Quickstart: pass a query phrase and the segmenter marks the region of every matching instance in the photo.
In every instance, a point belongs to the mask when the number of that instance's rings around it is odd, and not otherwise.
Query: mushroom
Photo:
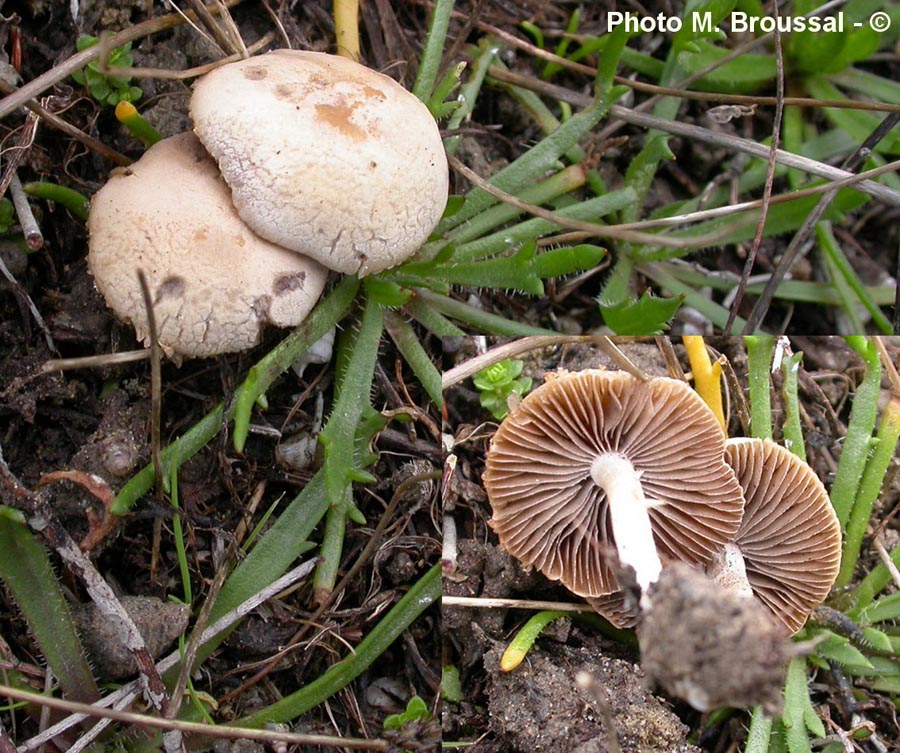
[[[338,272],[365,276],[399,264],[419,248],[439,221],[448,196],[448,167],[437,125],[425,105],[395,81],[346,58],[315,52],[279,50],[219,67],[197,82],[189,105],[195,132],[219,165],[240,217],[259,235],[282,246],[307,255]]]
[[[740,488],[724,457],[725,437],[713,413],[687,384],[663,377],[643,381],[624,372],[589,370],[547,376],[547,382],[524,399],[504,421],[492,439],[483,480],[494,512],[491,524],[507,552],[583,597],[601,597],[619,590],[607,550],[614,548],[621,564],[632,567],[643,592],[658,578],[663,561],[679,560],[702,567],[736,533],[744,504]]]
[[[257,343],[264,323],[286,326],[302,323],[322,292],[328,273],[314,261],[260,239],[240,220],[231,202],[230,194],[213,161],[192,133],[167,138],[150,148],[135,164],[115,175],[94,195],[88,225],[90,234],[88,263],[96,285],[118,317],[134,324],[138,339],[149,341],[148,318],[136,271],[144,270],[151,293],[160,346],[168,356],[197,357],[242,350]]]
[[[786,449],[770,440],[739,438],[726,442],[726,459],[734,470],[746,501],[742,522],[733,540],[717,553],[708,568],[709,575],[739,592],[753,596],[765,606],[770,617],[790,635],[803,627],[811,611],[825,600],[835,581],[840,566],[841,546],[840,526],[824,486],[808,464]]]

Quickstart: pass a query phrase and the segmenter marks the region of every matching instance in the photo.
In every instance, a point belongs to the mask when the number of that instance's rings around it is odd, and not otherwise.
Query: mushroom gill
[[[653,539],[647,544],[639,542],[638,549],[649,550],[662,561],[679,560],[701,566],[733,536],[739,524],[743,503],[740,489],[723,456],[725,438],[712,412],[685,383],[663,378],[642,381],[626,373],[588,370],[547,376],[547,382],[525,398],[503,423],[492,440],[484,480],[493,511],[492,525],[505,550],[581,596],[598,597],[618,590],[611,553],[639,572],[646,562],[634,560],[622,538],[640,534],[640,527],[617,526],[610,508],[614,503],[624,508],[617,517],[629,519],[648,517]],[[601,487],[591,475],[598,457],[616,457],[614,465],[623,467],[639,485],[641,496],[618,494],[606,481]]]

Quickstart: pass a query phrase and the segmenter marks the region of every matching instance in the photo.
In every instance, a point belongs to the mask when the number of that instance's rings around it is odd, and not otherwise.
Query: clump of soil
[[[73,617],[81,635],[82,642],[100,678],[104,680],[120,679],[137,673],[137,666],[133,656],[126,648],[120,634],[119,627],[103,614],[96,605],[91,603],[73,606]],[[156,660],[188,626],[190,605],[165,602],[153,597],[122,596],[120,602],[137,627],[151,656]]]
[[[649,680],[658,684],[671,694],[683,698],[699,710],[708,711],[721,706],[752,707],[761,704],[771,716],[781,711],[786,662],[798,651],[755,601],[724,589],[704,574],[684,564],[675,562],[666,568],[650,592],[652,602],[638,629],[642,666]]]
[[[485,656],[485,666],[489,679],[487,688],[491,728],[511,746],[507,750],[531,753],[604,753],[615,750],[610,741],[614,734],[623,753],[692,753],[699,750],[687,742],[688,727],[662,701],[646,689],[641,669],[635,663],[605,655],[599,639],[584,635],[585,646],[577,647],[554,645],[550,649],[532,651],[524,664],[508,674],[498,668],[503,646],[492,648]],[[574,678],[579,671],[588,672],[605,695],[609,714],[605,711],[599,701],[578,687]],[[612,730],[604,722],[604,717],[612,722]]]
[[[442,614],[442,634],[453,646],[468,679],[484,670],[487,676],[485,683],[486,709],[466,699],[458,706],[448,704],[444,716],[444,740],[453,739],[460,729],[469,726],[494,733],[494,740],[477,744],[473,750],[536,753],[548,752],[601,753],[609,750],[610,728],[604,722],[599,702],[577,686],[575,678],[579,671],[589,672],[604,689],[611,707],[612,725],[622,750],[646,753],[698,750],[686,742],[688,729],[665,703],[650,692],[642,680],[643,674],[628,649],[593,632],[568,627],[568,619],[550,624],[524,664],[508,674],[501,671],[498,662],[508,640],[507,620],[512,610],[445,607]],[[560,596],[560,589],[537,573],[527,570],[500,548],[473,540],[460,541],[456,571],[444,580],[444,595],[503,598],[526,595],[536,598]],[[547,640],[555,634],[556,643]]]

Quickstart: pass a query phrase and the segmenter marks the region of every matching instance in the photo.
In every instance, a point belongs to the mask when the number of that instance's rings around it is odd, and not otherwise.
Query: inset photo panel
[[[757,337],[444,337],[442,684],[444,749],[510,752],[739,750],[758,753],[783,740],[808,748],[845,720],[847,698],[865,698],[869,737],[889,749],[898,742],[892,700],[900,679],[897,595],[900,552],[895,518],[900,506],[897,446],[900,435],[900,342],[891,337]]]

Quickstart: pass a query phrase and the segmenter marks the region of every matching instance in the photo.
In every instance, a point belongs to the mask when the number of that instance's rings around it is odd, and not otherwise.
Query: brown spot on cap
[[[294,273],[281,275],[274,280],[273,287],[273,292],[277,297],[293,291],[304,288],[306,278],[306,273],[301,271]]]
[[[269,313],[272,301],[269,295],[263,295],[255,299],[251,307],[252,314],[257,321],[265,322],[270,320]]]
[[[350,120],[357,105],[348,105],[341,100],[336,104],[316,104],[315,109],[317,119],[326,123],[356,141],[366,140],[366,132]]]
[[[244,69],[243,72],[244,77],[250,80],[260,80],[266,78],[268,74],[268,70],[263,66],[252,66]]]
[[[276,97],[283,99],[290,99],[294,96],[294,91],[291,86],[281,83],[276,86],[274,90]]]
[[[367,85],[363,85],[363,93],[367,98],[372,99],[385,100],[386,96],[383,91],[374,87]]]
[[[157,287],[155,302],[156,304],[166,298],[175,298],[182,297],[187,286],[187,282],[184,278],[177,275],[170,275],[163,280],[161,284]]]

